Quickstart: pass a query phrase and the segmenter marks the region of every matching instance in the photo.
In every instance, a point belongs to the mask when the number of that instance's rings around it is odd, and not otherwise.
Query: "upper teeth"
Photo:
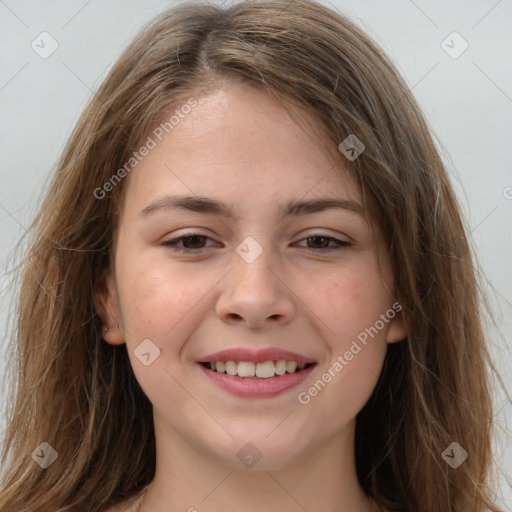
[[[277,361],[269,361],[258,363],[243,361],[210,362],[210,369],[220,373],[226,373],[233,376],[248,377],[269,378],[286,373],[291,373],[305,368],[306,363],[299,363],[292,361],[279,360]]]

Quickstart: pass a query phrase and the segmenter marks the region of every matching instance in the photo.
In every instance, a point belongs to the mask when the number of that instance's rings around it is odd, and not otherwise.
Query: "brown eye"
[[[204,245],[209,238],[207,236],[195,233],[193,233],[188,235],[182,236],[166,242],[161,245],[165,246],[170,247],[174,250],[179,252],[188,253],[199,253],[203,249],[208,247]],[[179,246],[180,242],[183,246]]]
[[[322,251],[327,251],[339,249],[343,247],[347,247],[353,244],[349,242],[340,240],[333,237],[322,235],[315,235],[304,238],[307,242],[307,249],[317,250]]]

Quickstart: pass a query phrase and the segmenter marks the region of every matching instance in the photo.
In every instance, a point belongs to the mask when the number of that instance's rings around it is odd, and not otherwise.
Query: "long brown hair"
[[[32,228],[21,269],[14,333],[9,419],[3,446],[0,508],[3,512],[82,511],[98,512],[140,492],[155,474],[155,445],[151,404],[134,378],[125,347],[104,343],[93,299],[101,273],[111,265],[111,250],[125,178],[103,187],[132,156],[165,113],[227,81],[250,84],[318,116],[335,148],[351,133],[363,142],[366,150],[354,162],[345,161],[363,191],[364,203],[376,227],[383,232],[394,273],[396,296],[402,307],[408,335],[404,341],[389,346],[382,373],[373,395],[357,417],[356,436],[357,473],[362,489],[380,505],[392,511],[436,512],[497,510],[487,484],[491,462],[490,360],[485,344],[479,302],[479,289],[465,227],[447,173],[416,102],[397,71],[375,43],[347,18],[311,0],[247,0],[225,8],[203,3],[184,3],[156,17],[123,53],[83,113],[61,157]],[[30,455],[45,441],[59,454],[45,470]],[[456,470],[441,455],[455,441],[470,455]]]

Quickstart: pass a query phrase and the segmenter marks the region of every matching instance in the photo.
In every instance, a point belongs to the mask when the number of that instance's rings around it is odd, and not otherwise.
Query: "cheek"
[[[127,335],[126,340],[128,345],[138,344],[143,338],[150,338],[163,350],[171,350],[172,340],[185,339],[179,335],[187,332],[187,326],[195,320],[198,314],[204,314],[208,293],[219,279],[218,272],[201,272],[197,269],[186,269],[170,262],[157,260],[142,256],[137,263],[132,259],[120,257],[117,277],[122,309],[123,321]],[[138,271],[132,269],[143,269]]]
[[[322,362],[322,370],[317,377],[322,379],[309,394],[320,397],[319,404],[325,400],[355,414],[360,410],[371,394],[380,374],[387,349],[386,338],[388,323],[380,320],[389,308],[389,296],[375,267],[361,262],[360,267],[340,272],[334,280],[331,274],[323,286],[317,286],[311,289],[310,303],[324,324],[323,337],[328,349],[329,359]]]
[[[343,268],[334,275],[332,271],[326,274],[324,279],[320,276],[311,283],[304,285],[308,287],[306,294],[311,308],[324,322],[329,329],[332,342],[342,348],[347,341],[354,339],[367,328],[371,327],[389,307],[389,295],[374,264],[370,262],[361,261],[351,267]]]
[[[170,401],[183,412],[183,416],[190,408],[189,416],[201,419],[201,412],[190,400],[179,383],[183,381],[183,370],[180,357],[183,345],[197,326],[198,317],[206,314],[208,292],[219,278],[215,276],[200,275],[197,271],[193,272],[180,270],[166,262],[143,260],[136,262],[132,258],[120,257],[117,277],[127,349],[134,374],[141,387],[152,403],[163,410]],[[142,353],[138,348],[144,340],[149,340],[157,347],[155,359],[151,353],[151,363],[146,366],[136,355]],[[132,271],[137,268],[144,269],[139,271]],[[155,350],[150,344],[150,351]]]

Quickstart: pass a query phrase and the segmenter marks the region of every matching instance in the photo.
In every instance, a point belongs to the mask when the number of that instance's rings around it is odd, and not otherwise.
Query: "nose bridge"
[[[268,294],[274,291],[275,285],[275,275],[269,270],[272,263],[272,254],[269,248],[263,249],[263,246],[258,245],[261,249],[255,246],[254,243],[244,241],[236,248],[237,256],[235,259],[235,275],[236,273],[235,283],[239,289],[257,290],[259,294],[263,293]]]
[[[226,321],[234,319],[246,322],[253,326],[263,323],[268,319],[274,321],[279,320],[283,322],[289,320],[293,313],[294,307],[290,292],[278,277],[275,267],[276,260],[271,249],[262,245],[254,237],[247,237],[236,247],[236,253],[233,258],[233,269],[225,283],[217,305],[217,313]]]
[[[237,256],[234,260],[235,267],[234,286],[233,291],[239,295],[238,300],[249,302],[254,301],[258,302],[274,300],[278,290],[276,290],[276,278],[273,272],[269,268],[272,264],[273,258],[273,254],[268,244],[262,245],[252,237],[246,237],[239,245],[236,249]],[[258,237],[263,244],[262,237]]]

